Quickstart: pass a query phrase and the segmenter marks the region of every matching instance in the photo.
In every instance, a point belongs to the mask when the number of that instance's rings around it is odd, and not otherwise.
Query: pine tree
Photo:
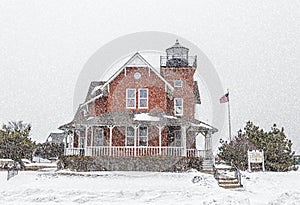
[[[220,143],[223,145],[219,148],[219,152],[218,156],[227,163],[230,164],[232,163],[242,170],[246,170],[248,168],[247,159],[247,152],[250,148],[250,150],[256,149],[255,145],[251,143],[245,135],[243,135],[241,131],[239,131],[237,136],[230,142],[225,141],[220,139]]]
[[[32,157],[33,150],[35,149],[35,142],[32,141],[29,137],[29,136],[31,129],[31,125],[29,124],[24,123],[21,121],[17,121],[19,122],[9,122],[6,126],[5,124],[3,125],[1,130],[0,131],[0,158],[8,158],[16,161],[21,163],[22,165],[21,159],[24,158],[31,159]]]
[[[284,132],[284,128],[278,129],[275,123],[269,132],[266,132],[262,129],[250,122],[251,121],[247,122],[243,132],[239,130],[238,136],[234,140],[229,143],[224,141],[221,141],[222,146],[219,149],[220,153],[218,155],[221,159],[228,163],[233,163],[239,168],[243,170],[247,169],[247,149],[253,150],[254,149],[263,150],[264,154],[265,164],[266,170],[275,171],[287,171],[296,169],[296,162],[294,158],[294,153],[292,150],[292,144],[291,140],[288,140]]]
[[[287,171],[291,170],[296,169],[295,164],[294,153],[292,150],[292,144],[291,140],[288,140],[284,132],[284,128],[278,129],[276,124],[274,124],[269,132],[264,132],[261,128],[261,130],[250,122],[248,122],[246,126],[246,133],[249,140],[258,147],[256,148],[264,151],[265,163],[266,170],[275,171]]]

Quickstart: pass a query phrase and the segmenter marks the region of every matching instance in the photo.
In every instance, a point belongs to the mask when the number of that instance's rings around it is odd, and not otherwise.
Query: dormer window
[[[174,87],[182,87],[183,83],[182,80],[175,80],[174,83]]]

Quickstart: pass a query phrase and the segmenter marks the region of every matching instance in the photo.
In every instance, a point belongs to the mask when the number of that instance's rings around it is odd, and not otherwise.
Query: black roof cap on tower
[[[189,49],[183,46],[179,43],[178,39],[177,38],[175,44],[171,47],[166,49],[166,51],[171,50],[169,49],[179,48],[184,49],[188,51]]]

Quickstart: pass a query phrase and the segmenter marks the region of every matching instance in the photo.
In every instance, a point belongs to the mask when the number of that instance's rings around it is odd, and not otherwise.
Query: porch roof
[[[78,126],[137,126],[141,125],[150,126],[186,126],[190,127],[190,131],[199,132],[206,132],[210,131],[213,133],[218,131],[217,129],[211,126],[196,119],[177,117],[169,115],[163,112],[142,113],[126,112],[110,112],[97,116],[88,116],[83,119],[79,120],[75,120],[75,119],[71,122],[67,124],[60,126],[59,129],[73,129]]]

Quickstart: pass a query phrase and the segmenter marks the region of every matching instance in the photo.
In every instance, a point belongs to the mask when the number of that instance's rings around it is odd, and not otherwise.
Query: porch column
[[[181,143],[183,148],[182,151],[182,153],[183,151],[182,156],[187,156],[186,141],[186,126],[182,126],[181,129]]]
[[[68,131],[69,130],[65,131],[64,129],[65,134],[64,132],[64,155],[67,155],[67,147],[68,149],[67,145],[67,141],[68,133],[67,135]]]
[[[112,154],[112,133],[114,126],[108,126],[109,130],[109,156],[113,155]]]
[[[213,132],[209,131],[209,158],[213,158],[212,145],[212,133]]]
[[[75,129],[73,129],[73,146],[72,146],[73,148],[77,148],[75,147]],[[74,149],[73,150],[74,150]],[[73,151],[74,152],[74,151]],[[74,154],[74,153],[73,154]]]
[[[162,153],[162,129],[165,127],[161,126],[157,126],[159,130],[159,155],[163,154]]]
[[[88,131],[88,127],[86,124],[85,129],[85,133],[84,146],[85,152],[84,150],[84,155],[87,156],[87,141]]]
[[[211,158],[212,156],[212,140],[211,135],[212,135],[211,131],[208,131],[206,135],[205,136],[205,158]]]
[[[137,138],[138,134],[137,130],[138,132],[138,126],[134,126],[133,129],[134,127],[134,156],[136,156],[137,142]]]
[[[95,127],[91,126],[91,147],[95,146],[94,145],[94,128]]]

